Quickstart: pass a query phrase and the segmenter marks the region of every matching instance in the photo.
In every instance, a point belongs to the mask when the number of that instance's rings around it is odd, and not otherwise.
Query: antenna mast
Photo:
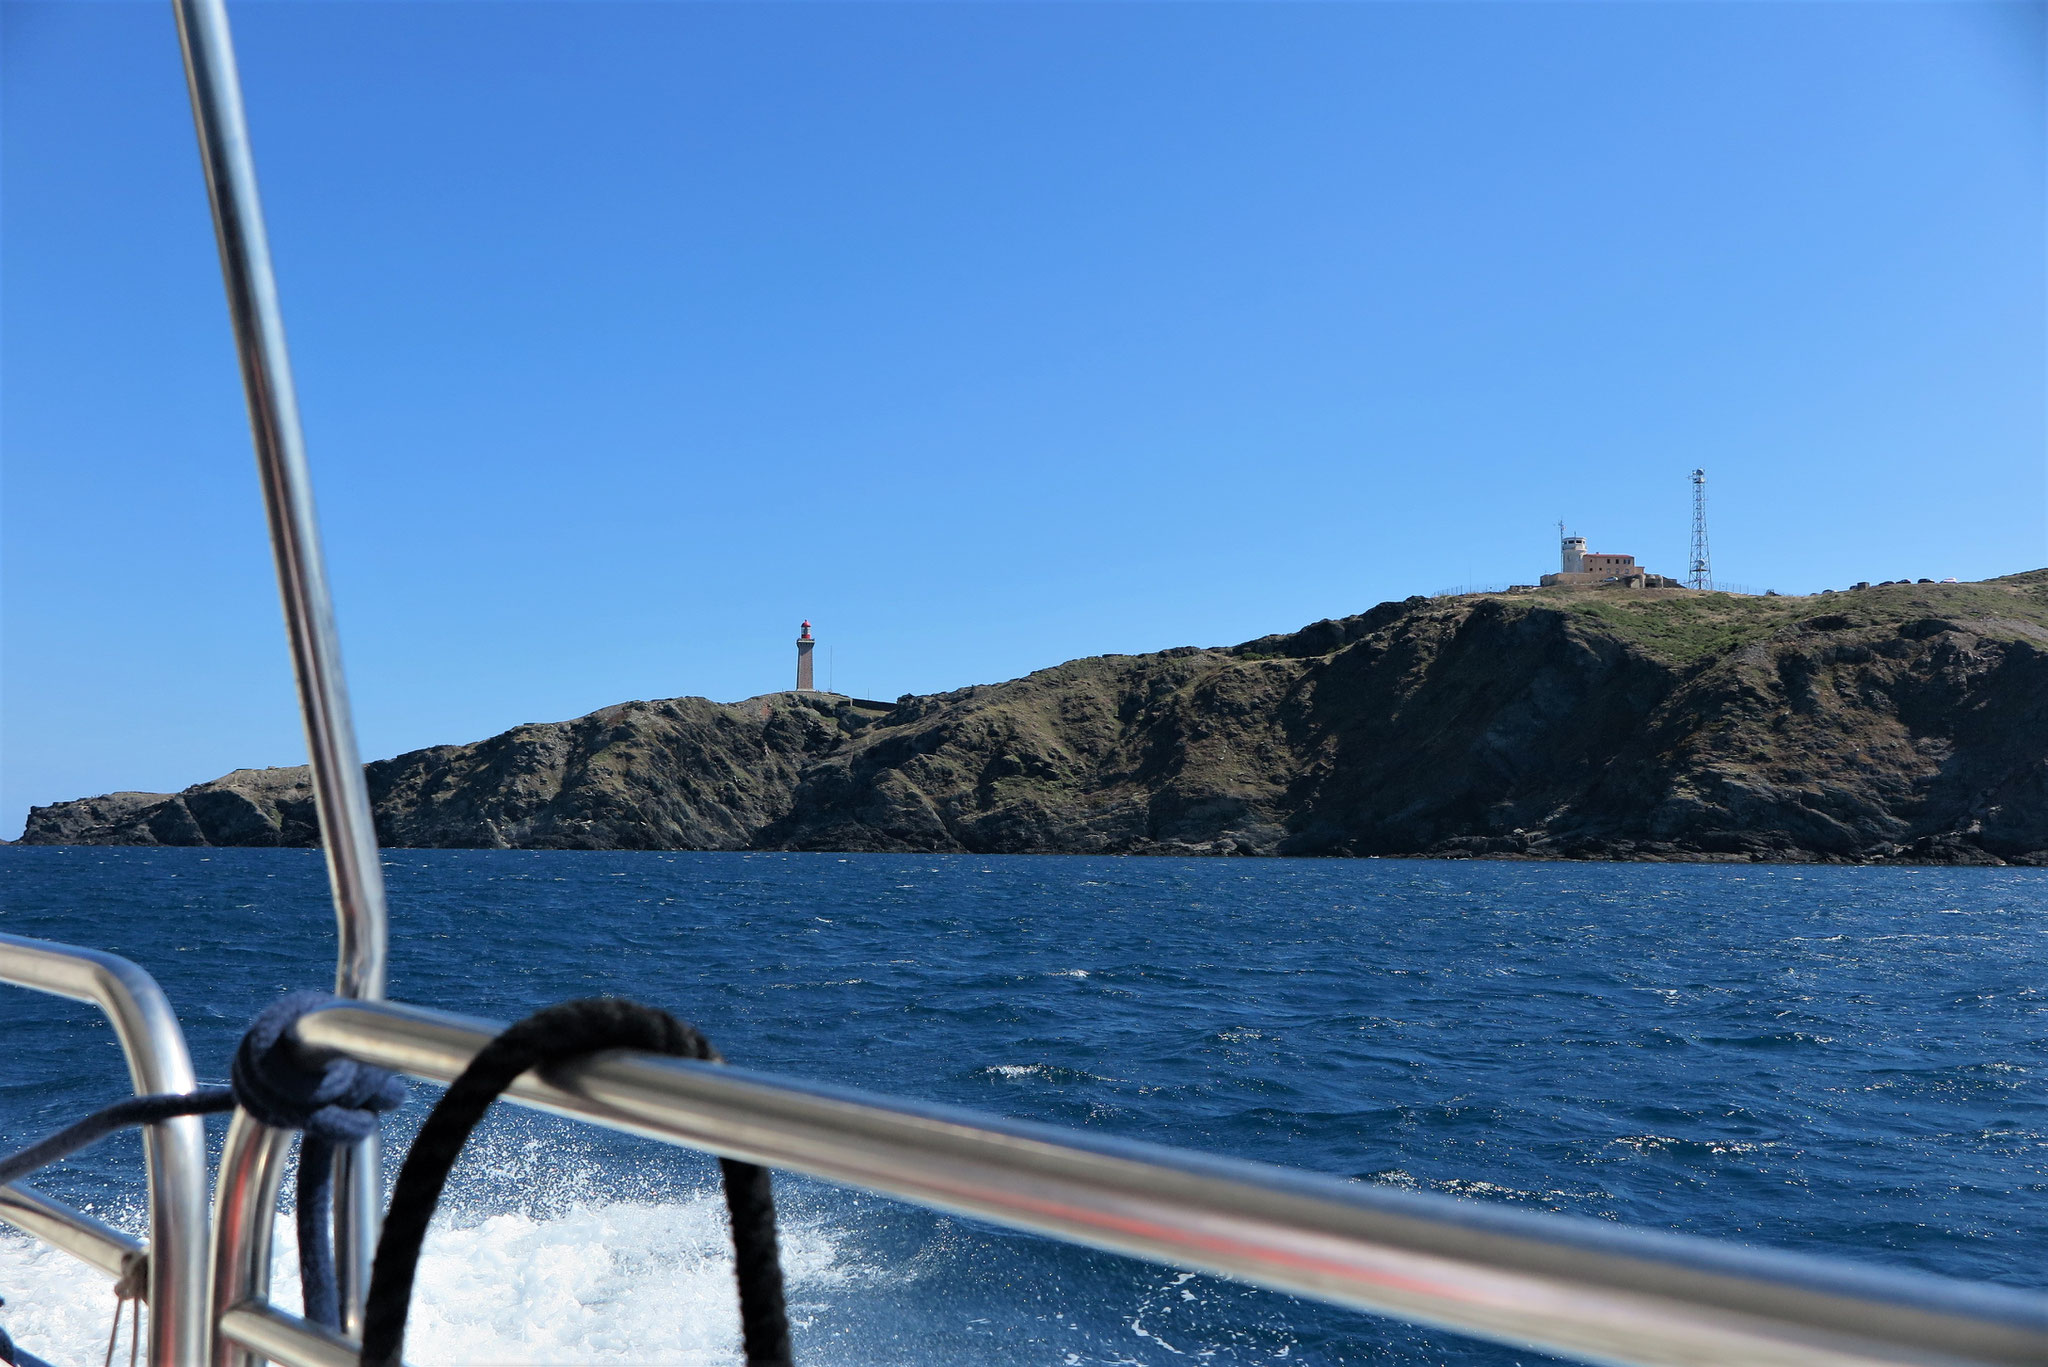
[[[1688,587],[1697,590],[1712,589],[1712,578],[1706,518],[1706,477],[1703,468],[1696,468],[1691,475],[1693,488],[1691,546],[1688,579]]]

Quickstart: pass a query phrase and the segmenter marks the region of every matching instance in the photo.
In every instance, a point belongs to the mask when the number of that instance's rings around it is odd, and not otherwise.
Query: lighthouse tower
[[[813,654],[815,643],[811,634],[811,623],[806,619],[801,625],[800,635],[797,641],[797,666],[796,687],[797,691],[814,691]]]

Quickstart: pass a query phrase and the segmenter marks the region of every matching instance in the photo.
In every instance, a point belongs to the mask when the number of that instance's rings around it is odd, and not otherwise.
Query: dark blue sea
[[[1413,862],[396,851],[388,854],[395,998],[506,1019],[569,996],[622,993],[695,1021],[734,1062],[758,1069],[1457,1196],[2026,1286],[2047,1286],[2048,873],[2040,870]],[[1547,1359],[947,1217],[785,1175],[780,1182],[800,1362],[827,1367],[963,1364],[1536,1363]],[[697,1156],[501,1106],[466,1154],[428,1249],[407,1357],[416,1362],[737,1362],[728,1252],[709,1162]],[[0,930],[112,949],[155,973],[181,1014],[202,1078],[219,1079],[245,1021],[281,992],[331,983],[333,934],[320,857],[309,851],[0,849]],[[0,1143],[10,1149],[126,1092],[117,1045],[90,1007],[0,988]],[[10,1234],[0,1238],[4,1322],[28,1348],[61,1361],[99,1360],[113,1299],[105,1281]],[[123,1136],[38,1179],[45,1189],[140,1230],[140,1144]],[[388,1134],[402,1148],[435,1092],[418,1085]]]

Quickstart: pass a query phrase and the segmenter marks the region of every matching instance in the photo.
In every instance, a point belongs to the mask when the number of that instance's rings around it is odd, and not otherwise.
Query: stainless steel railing
[[[272,1236],[282,1170],[292,1137],[291,1132],[271,1128],[238,1109],[230,1124],[220,1161],[213,1215],[213,1251],[212,1308],[217,1321],[242,1304],[268,1305],[270,1288]],[[249,1367],[258,1359],[242,1345],[232,1342],[224,1335],[214,1344],[213,1367]]]
[[[144,1127],[149,1203],[149,1352],[152,1363],[196,1363],[205,1361],[209,1249],[204,1128],[198,1117],[182,1117]],[[0,981],[98,1005],[113,1026],[137,1093],[190,1092],[197,1083],[180,1025],[156,982],[134,963],[114,955],[0,933]],[[119,1276],[121,1254],[134,1251],[131,1241],[89,1217],[18,1187],[0,1189],[0,1216]]]
[[[107,1225],[92,1216],[18,1183],[0,1186],[0,1220],[75,1257],[111,1277],[119,1279],[125,1274],[130,1259],[146,1255],[146,1245],[124,1232]]]
[[[336,993],[346,997],[381,998],[386,972],[386,905],[372,814],[353,730],[281,313],[224,0],[173,0],[249,413],[311,762],[321,833],[333,890],[340,940]]]
[[[371,805],[354,735],[285,336],[224,0],[173,0],[251,425],[310,758],[313,786],[338,926],[337,995],[373,1000],[385,995],[387,911]],[[375,1139],[337,1152],[335,1228],[339,1290],[344,1323],[358,1329],[377,1232],[378,1151]]]
[[[238,1109],[231,1120],[221,1157],[214,1202],[211,1278],[215,1333],[211,1359],[212,1367],[251,1367],[266,1359],[299,1367],[357,1367],[358,1342],[277,1308],[269,1303],[274,1225],[280,1181],[293,1134],[265,1125]]]
[[[209,1238],[203,1123],[194,1116],[145,1127],[150,1233],[148,1244],[22,1184],[0,1186],[0,1220],[118,1279],[137,1257],[147,1257],[148,1359],[152,1364],[254,1363],[266,1359],[296,1367],[356,1367],[357,1344],[268,1304],[271,1236],[282,1163],[291,1137],[237,1112],[230,1126],[216,1192],[219,1239]],[[94,1003],[106,1013],[125,1052],[136,1093],[191,1091],[196,1084],[182,1032],[158,984],[138,966],[115,955],[0,933],[0,981]],[[256,1261],[229,1265],[220,1260],[223,1247],[260,1250]]]
[[[508,1101],[663,1141],[782,1168],[1061,1239],[1521,1346],[1606,1362],[1678,1367],[1735,1362],[1770,1367],[2048,1364],[2048,1296],[1383,1188],[645,1054],[612,1052],[515,1082]],[[196,1142],[151,1165],[151,1362],[239,1367],[266,1359],[293,1367],[340,1367],[354,1361],[355,1343],[268,1304],[275,1203],[287,1136],[236,1113],[223,1151],[212,1220],[207,1219]],[[89,951],[0,935],[0,979],[100,1002],[120,1032],[139,1090],[183,1090],[192,1086],[182,1038],[156,985],[132,963]],[[501,1027],[494,1023],[404,1005],[341,1001],[303,1017],[296,1030],[300,1044],[446,1084]],[[133,1239],[17,1186],[0,1189],[0,1218],[114,1273],[138,1250]]]
[[[515,1103],[698,1149],[798,1172],[1085,1245],[1221,1274],[1283,1291],[1514,1344],[1601,1361],[1679,1367],[1728,1362],[1766,1367],[2048,1362],[2048,1296],[1610,1225],[1600,1221],[1515,1211],[867,1095],[650,1055],[619,1052],[519,1080],[505,1096]],[[336,1004],[301,1019],[301,1043],[432,1081],[450,1082],[500,1025],[397,1004]]]

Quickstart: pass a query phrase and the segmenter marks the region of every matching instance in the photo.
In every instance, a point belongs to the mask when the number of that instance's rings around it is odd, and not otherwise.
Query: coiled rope
[[[429,1115],[409,1151],[398,1176],[376,1254],[366,1302],[361,1367],[399,1367],[420,1248],[454,1162],[485,1110],[525,1071],[564,1063],[606,1049],[628,1049],[717,1063],[724,1061],[698,1031],[662,1011],[619,999],[585,999],[548,1007],[507,1028],[478,1053]],[[744,1350],[748,1367],[791,1367],[791,1353],[769,1173],[757,1165],[721,1158],[720,1165],[734,1243]]]
[[[402,1104],[407,1094],[404,1081],[395,1074],[339,1056],[311,1056],[296,1043],[291,1027],[300,1017],[336,999],[327,993],[305,990],[279,999],[256,1016],[236,1051],[231,1076],[235,1098],[254,1118],[271,1126],[301,1131],[295,1198],[304,1318],[334,1330],[341,1326],[330,1222],[334,1157],[337,1146],[363,1140],[378,1131],[380,1115]]]
[[[328,993],[309,991],[287,995],[258,1014],[241,1041],[232,1065],[231,1087],[202,1088],[188,1094],[154,1094],[129,1098],[96,1112],[0,1161],[0,1185],[11,1183],[88,1146],[121,1128],[232,1110],[238,1105],[264,1124],[302,1132],[296,1192],[299,1255],[306,1318],[330,1328],[340,1327],[338,1295],[328,1218],[332,1203],[333,1155],[338,1144],[357,1141],[377,1131],[379,1115],[403,1103],[406,1085],[394,1074],[338,1057],[311,1058],[294,1043],[290,1028],[302,1015],[334,1000]]]

